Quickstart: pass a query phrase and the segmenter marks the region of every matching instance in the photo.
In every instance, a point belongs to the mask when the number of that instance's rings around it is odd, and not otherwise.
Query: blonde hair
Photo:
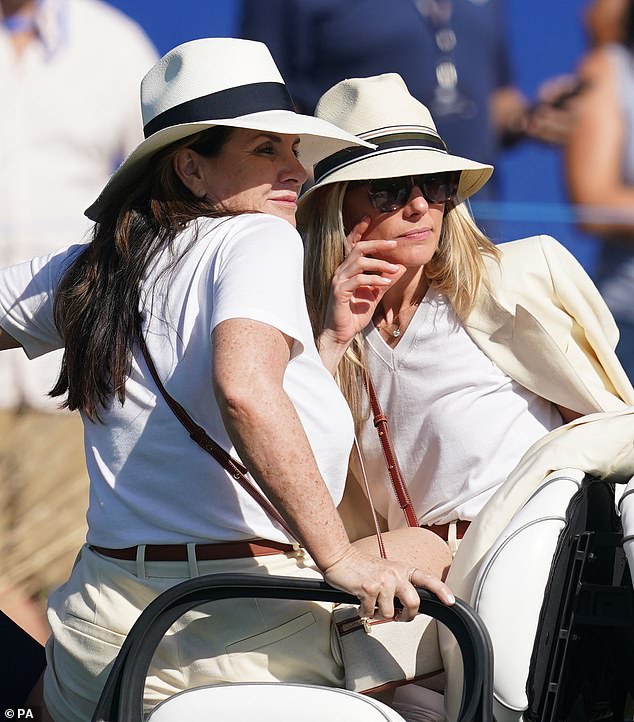
[[[477,226],[467,207],[460,199],[447,202],[437,251],[431,261],[425,265],[424,272],[431,285],[447,296],[460,319],[464,320],[473,308],[482,287],[488,287],[483,256],[499,259],[500,252]],[[305,251],[304,280],[308,309],[316,341],[323,331],[333,275],[345,257],[345,233],[342,209],[348,182],[341,182],[327,185],[312,192],[309,201],[301,208],[299,229],[304,240]],[[357,429],[370,412],[364,385],[365,357],[362,335],[358,334],[351,343],[337,369],[336,379],[351,408]]]

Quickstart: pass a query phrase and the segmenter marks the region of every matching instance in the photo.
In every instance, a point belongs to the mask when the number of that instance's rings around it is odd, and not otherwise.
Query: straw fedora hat
[[[335,124],[362,139],[375,144],[374,148],[357,147],[336,151],[316,164],[314,171],[314,185],[303,194],[299,201],[300,211],[314,190],[329,184],[345,181],[366,180],[451,171],[462,171],[458,191],[460,199],[464,200],[482,187],[492,175],[493,167],[450,154],[438,132],[428,108],[412,96],[400,75],[390,73],[366,78],[347,79],[336,84],[321,97],[315,111],[317,117]]]
[[[296,113],[290,95],[267,47],[261,42],[230,38],[207,38],[187,42],[170,51],[151,68],[141,83],[141,105],[145,139],[123,162],[113,175],[97,199],[84,213],[91,219],[96,220],[109,196],[124,184],[142,173],[152,155],[169,144],[200,131],[220,125],[301,136],[300,159],[307,166],[350,145],[370,145],[324,120]]]

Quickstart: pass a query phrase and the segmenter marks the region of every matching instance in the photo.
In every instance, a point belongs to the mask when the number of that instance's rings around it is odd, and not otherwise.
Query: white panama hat
[[[365,78],[347,79],[336,84],[321,97],[315,111],[317,117],[335,124],[362,139],[375,144],[374,148],[354,147],[337,151],[316,164],[314,171],[314,183],[299,200],[300,212],[310,194],[315,190],[326,185],[344,181],[366,180],[451,171],[462,171],[458,191],[460,199],[464,200],[482,187],[492,175],[493,167],[450,154],[438,132],[428,108],[412,96],[400,75],[390,73]]]
[[[261,42],[230,38],[207,38],[187,42],[177,47],[158,60],[142,80],[140,94],[145,139],[123,162],[110,179],[97,199],[84,213],[91,219],[96,221],[108,197],[125,183],[142,173],[152,155],[173,142],[215,126],[226,126],[301,136],[300,159],[306,167],[350,145],[372,147],[369,143],[362,141],[324,120],[296,113],[290,95],[267,47]]]

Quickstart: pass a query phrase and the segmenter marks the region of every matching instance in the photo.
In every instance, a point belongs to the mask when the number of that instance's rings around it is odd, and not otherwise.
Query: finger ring
[[[407,576],[407,581],[411,584],[412,584],[412,580],[414,573],[418,570],[414,567],[409,570]]]

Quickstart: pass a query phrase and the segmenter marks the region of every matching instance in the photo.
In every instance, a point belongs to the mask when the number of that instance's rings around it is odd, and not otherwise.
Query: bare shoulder
[[[578,74],[583,78],[602,82],[607,75],[611,75],[613,71],[613,66],[610,55],[610,50],[604,47],[600,47],[586,54],[581,60],[578,67]]]
[[[616,87],[616,79],[615,64],[613,55],[615,50],[614,46],[596,48],[581,59],[578,69],[578,76],[585,84],[585,89],[578,97],[576,104],[578,110],[586,106],[591,107],[596,107],[596,102],[599,97],[614,94]]]

